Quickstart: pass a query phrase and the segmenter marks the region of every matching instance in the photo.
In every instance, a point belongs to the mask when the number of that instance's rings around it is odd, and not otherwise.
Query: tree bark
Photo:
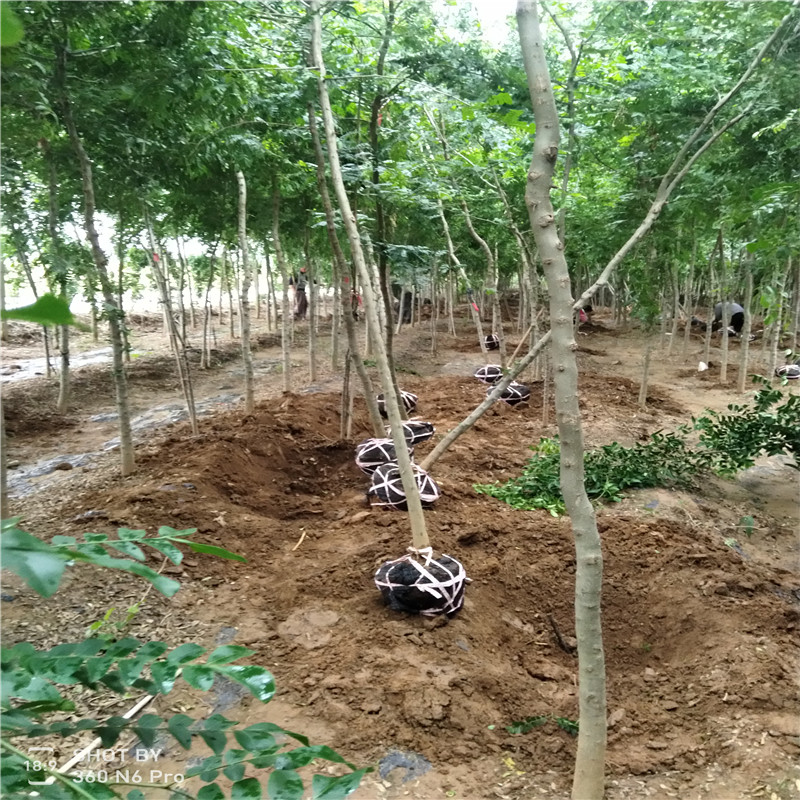
[[[240,294],[240,314],[241,342],[244,368],[245,388],[245,410],[246,414],[252,414],[255,408],[254,397],[254,373],[250,338],[251,332],[249,294],[251,279],[251,273],[248,262],[248,250],[246,220],[247,204],[247,190],[245,176],[241,170],[237,170],[236,174],[238,189],[238,226],[239,248],[241,255],[241,264],[242,282]]]
[[[536,124],[534,150],[526,190],[526,204],[548,285],[552,336],[551,353],[554,364],[554,386],[561,455],[561,489],[572,524],[576,550],[575,615],[579,669],[579,712],[580,724],[572,795],[575,800],[602,798],[604,791],[604,769],[606,741],[605,669],[601,622],[602,550],[594,512],[584,486],[584,445],[580,411],[578,403],[576,345],[572,333],[573,300],[571,296],[569,273],[555,221],[549,194],[558,153],[559,121],[544,52],[535,0],[518,0],[517,15],[523,58]]]
[[[173,312],[169,289],[164,271],[161,267],[158,245],[146,211],[145,212],[145,222],[148,232],[152,257],[152,270],[161,295],[171,348],[175,356],[177,373],[187,407],[187,411],[193,436],[198,435],[199,430],[190,371],[184,341],[181,336]]]
[[[348,346],[348,356],[352,361],[352,366],[359,378],[367,407],[374,436],[381,439],[384,435],[384,429],[373,387],[365,367],[359,346],[354,314],[357,309],[357,300],[354,296],[355,276],[349,275],[349,269],[336,230],[334,210],[326,180],[325,161],[314,111],[313,105],[308,105],[309,125],[314,149],[317,168],[317,183],[326,218],[326,229],[333,254],[337,272],[341,278],[340,288]]]
[[[280,238],[280,197],[278,177],[276,173],[273,177],[272,210],[272,222],[273,244],[275,256],[282,282],[282,311],[281,334],[283,369],[283,392],[291,392],[292,387],[290,335],[290,319],[293,313],[289,298],[289,279]]]
[[[743,306],[745,310],[745,321],[742,333],[737,389],[739,393],[744,393],[746,389],[749,352],[750,336],[752,328],[752,315],[751,311],[753,296],[753,275],[751,265],[748,265],[746,272],[746,282],[745,297]]]
[[[322,53],[321,38],[322,34],[320,0],[311,0],[312,57],[314,66],[318,72],[318,88],[328,149],[331,177],[347,234],[353,259],[361,279],[368,324],[374,333],[378,369],[380,376],[400,474],[408,508],[408,513],[412,534],[413,547],[418,551],[430,546],[421,502],[402,425],[400,409],[395,393],[377,311],[377,303],[361,244],[356,218],[349,202],[340,167],[337,136],[325,78],[325,68]]]
[[[108,314],[112,345],[113,373],[120,430],[121,474],[126,477],[134,471],[135,459],[133,447],[126,375],[124,361],[124,348],[121,330],[124,316],[118,306],[107,267],[107,259],[100,245],[98,233],[95,224],[95,198],[91,162],[85,150],[73,117],[71,104],[66,87],[66,44],[59,44],[56,51],[60,82],[62,115],[80,170],[84,199],[84,222]]]

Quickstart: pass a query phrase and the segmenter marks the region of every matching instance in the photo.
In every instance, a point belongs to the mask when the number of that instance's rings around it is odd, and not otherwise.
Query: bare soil
[[[366,505],[367,480],[353,462],[353,443],[370,435],[363,401],[355,401],[354,441],[341,441],[339,378],[326,366],[309,386],[304,328],[297,328],[295,393],[282,394],[279,373],[260,379],[255,414],[234,408],[203,419],[198,437],[183,422],[150,432],[137,447],[138,474],[125,480],[117,475],[115,452],[99,453],[89,465],[44,476],[36,494],[11,503],[11,512],[25,514],[26,528],[40,536],[131,528],[198,527],[198,541],[220,545],[247,557],[247,565],[194,555],[166,571],[182,581],[180,593],[169,602],[136,581],[87,568],[73,569],[56,597],[42,601],[9,575],[4,582],[4,643],[30,640],[45,646],[78,637],[111,606],[121,610],[148,594],[128,633],[150,639],[244,644],[255,651],[251,660],[273,670],[279,693],[267,707],[222,687],[206,695],[182,688],[156,702],[155,710],[205,716],[217,710],[243,722],[274,721],[334,747],[352,762],[382,766],[366,778],[354,798],[568,798],[576,740],[554,720],[577,719],[577,661],[572,651],[575,556],[568,518],[515,510],[471,487],[517,475],[539,437],[555,434],[554,424],[542,425],[542,383],[533,383],[530,405],[515,410],[499,403],[436,464],[432,472],[443,494],[426,518],[435,548],[462,560],[471,579],[464,609],[447,624],[392,612],[383,606],[371,578],[382,561],[402,555],[411,540],[404,514]],[[608,798],[673,797],[685,798],[800,797],[797,632],[800,625],[796,471],[770,458],[736,482],[709,480],[697,493],[645,490],[597,511],[606,562],[603,606],[609,713]],[[654,362],[647,409],[636,404],[643,343],[639,331],[617,331],[597,313],[593,325],[578,337],[581,403],[588,445],[641,440],[656,430],[673,428],[701,410],[740,400],[733,387],[696,370],[703,342],[693,338],[687,357],[662,351]],[[107,367],[87,367],[76,374],[74,408],[67,417],[53,414],[54,386],[45,377],[3,387],[11,458],[25,464],[46,456],[99,449],[114,433],[114,423],[87,421],[114,408]],[[401,386],[420,395],[418,414],[444,434],[479,403],[486,388],[470,376],[483,360],[467,320],[460,320],[458,340],[440,333],[438,355],[431,355],[428,329],[405,329],[396,346]],[[152,323],[149,330],[137,329],[137,347],[156,351],[132,364],[131,381],[136,411],[179,399],[172,364]],[[208,398],[224,390],[242,391],[238,363],[221,356],[215,370],[197,376],[197,396]],[[541,714],[552,720],[524,735],[507,733],[506,725]],[[280,358],[275,335],[265,334],[255,358],[264,365]],[[165,763],[180,770],[195,755],[169,744]],[[2,360],[40,354],[29,341],[12,344]],[[94,713],[115,713],[134,704],[130,699]],[[81,742],[58,743],[64,761]],[[756,519],[751,537],[740,526],[745,514]],[[417,449],[419,461],[439,437]]]

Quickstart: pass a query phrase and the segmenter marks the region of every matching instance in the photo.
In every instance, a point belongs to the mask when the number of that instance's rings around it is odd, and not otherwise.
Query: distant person
[[[714,321],[712,324],[712,332],[722,328],[723,310],[725,306],[729,316],[729,323],[738,337],[741,333],[744,324],[745,316],[745,312],[743,307],[736,303],[718,303],[714,308]]]
[[[295,311],[294,316],[295,320],[305,320],[308,307],[308,303],[306,295],[307,280],[305,267],[301,267],[299,276],[289,278],[289,285],[295,286]]]

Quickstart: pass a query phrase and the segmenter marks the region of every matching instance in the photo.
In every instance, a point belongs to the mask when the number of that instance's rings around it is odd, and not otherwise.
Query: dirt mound
[[[527,456],[527,445],[542,433],[537,412],[498,405],[433,468],[443,496],[426,517],[435,547],[462,560],[472,581],[463,611],[446,626],[388,611],[371,579],[380,563],[403,554],[410,538],[405,514],[365,506],[366,479],[353,462],[353,444],[339,441],[339,397],[326,394],[291,395],[244,418],[229,414],[204,423],[197,438],[176,427],[168,440],[149,446],[138,485],[112,488],[81,502],[131,527],[199,526],[201,541],[221,545],[247,557],[247,565],[201,557],[183,567],[183,603],[198,615],[237,629],[235,641],[256,649],[255,660],[273,668],[283,701],[302,707],[331,728],[339,751],[374,759],[394,747],[409,749],[440,765],[471,762],[475,753],[512,753],[520,769],[569,771],[576,740],[553,719],[577,719],[576,657],[560,647],[553,626],[568,641],[573,635],[574,549],[568,521],[540,512],[521,512],[474,492],[471,484],[515,475]],[[612,771],[638,773],[668,768],[688,770],[712,761],[732,765],[738,757],[727,741],[732,732],[722,722],[732,703],[774,714],[798,711],[792,665],[800,616],[785,577],[743,558],[724,542],[712,519],[700,524],[637,516],[618,507],[602,509],[598,518],[605,549],[604,619],[611,727],[609,758]],[[420,395],[420,416],[433,422],[441,433],[473,407],[486,388],[472,379],[409,379],[402,386]],[[635,404],[636,385],[618,378],[583,376],[581,393],[587,406],[622,415]],[[504,726],[540,714],[552,721],[523,736],[508,733]],[[364,409],[356,404],[356,435],[369,436]],[[663,407],[680,408],[658,395]],[[419,460],[430,443],[418,447]]]

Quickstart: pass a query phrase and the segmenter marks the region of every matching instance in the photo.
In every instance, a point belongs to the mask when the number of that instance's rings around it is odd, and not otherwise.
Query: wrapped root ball
[[[407,510],[407,499],[402,483],[398,463],[389,463],[377,467],[373,472],[371,486],[366,493],[372,505],[386,506],[400,510]],[[436,483],[426,472],[416,465],[412,466],[423,507],[431,507],[441,495]]]
[[[416,409],[418,398],[415,394],[401,390],[400,393],[400,398],[403,406],[407,414],[412,414]],[[377,396],[377,403],[379,412],[383,418],[387,417],[384,393]]]
[[[430,616],[444,615],[454,616],[463,605],[465,586],[468,579],[463,565],[455,559],[445,554],[436,559],[432,559],[432,551],[428,548],[422,552],[386,562],[377,570],[374,580],[385,601],[393,610]]]
[[[393,440],[386,438],[370,438],[356,445],[356,464],[365,474],[372,475],[377,467],[397,460],[396,452]],[[413,456],[413,448],[409,448],[411,456]]]
[[[435,429],[432,423],[415,419],[411,419],[402,423],[403,432],[408,446],[412,447],[433,437]],[[391,435],[391,428],[387,427],[387,432]]]
[[[499,349],[500,344],[498,335],[493,333],[484,337],[484,343],[487,350],[495,350]]]
[[[529,401],[531,392],[529,387],[525,385],[513,382],[500,394],[500,399],[512,407]],[[493,390],[489,389],[487,395]]]
[[[495,383],[503,377],[503,375],[501,367],[496,365],[487,365],[482,367],[481,367],[474,373],[474,377],[483,382],[490,385]]]

